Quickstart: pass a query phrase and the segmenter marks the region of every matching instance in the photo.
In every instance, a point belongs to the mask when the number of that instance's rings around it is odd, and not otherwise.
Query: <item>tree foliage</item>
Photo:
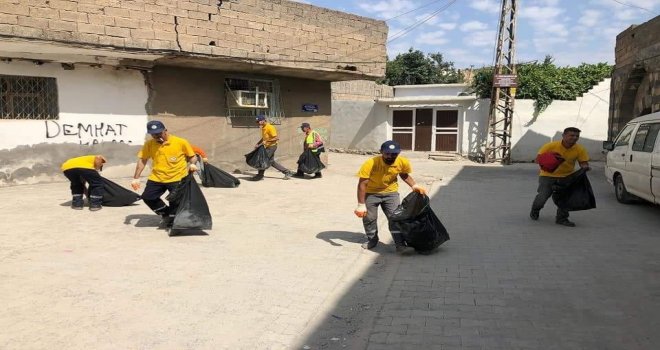
[[[410,48],[408,52],[397,55],[394,60],[388,60],[386,67],[386,75],[382,83],[392,86],[397,85],[439,84],[440,83],[456,83],[462,81],[462,75],[454,67],[453,62],[444,61],[442,53],[435,53],[426,55],[421,51]]]
[[[516,65],[518,80],[518,86],[516,90],[516,99],[534,99],[537,114],[543,111],[549,106],[553,100],[574,100],[591,89],[595,85],[612,74],[613,67],[606,63],[588,64],[584,63],[576,67],[556,67],[551,56],[547,56],[542,63],[535,62]],[[493,74],[493,67],[481,69],[475,73],[472,85],[478,98],[491,98]]]

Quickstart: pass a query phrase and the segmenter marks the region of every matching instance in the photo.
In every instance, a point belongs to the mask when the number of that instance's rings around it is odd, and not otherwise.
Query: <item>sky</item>
[[[427,53],[442,53],[446,61],[452,61],[457,68],[490,66],[493,62],[501,5],[501,0],[296,0],[301,2],[367,17],[385,20],[389,27],[387,50],[390,59],[412,47]],[[542,61],[546,55],[552,55],[555,64],[562,66],[574,66],[583,63],[606,62],[613,65],[616,35],[633,24],[640,24],[660,15],[660,0],[517,0],[518,12],[516,22],[516,62]]]

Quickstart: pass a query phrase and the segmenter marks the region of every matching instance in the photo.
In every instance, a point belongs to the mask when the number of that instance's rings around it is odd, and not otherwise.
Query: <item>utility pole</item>
[[[502,0],[502,5],[496,54],[489,116],[489,129],[486,142],[485,153],[485,162],[499,162],[506,164],[511,164],[511,138],[515,96],[517,84],[516,68],[514,63],[515,51],[515,22],[517,5],[515,0]]]

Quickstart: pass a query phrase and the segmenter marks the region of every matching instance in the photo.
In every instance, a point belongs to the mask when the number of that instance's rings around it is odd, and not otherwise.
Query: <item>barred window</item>
[[[59,114],[56,78],[4,75],[0,75],[0,119],[24,119],[43,120],[58,119]]]

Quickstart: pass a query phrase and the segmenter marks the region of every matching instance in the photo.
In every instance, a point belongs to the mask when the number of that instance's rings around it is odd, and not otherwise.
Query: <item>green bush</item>
[[[558,67],[552,63],[552,58],[548,56],[543,63],[527,63],[517,65],[518,85],[516,92],[516,99],[533,99],[536,112],[539,113],[543,111],[555,100],[574,100],[591,89],[596,84],[606,78],[611,77],[613,67],[606,63],[588,64],[584,63],[576,67]],[[493,67],[481,69],[475,73],[472,86],[477,96],[481,98],[490,98],[492,89]]]

